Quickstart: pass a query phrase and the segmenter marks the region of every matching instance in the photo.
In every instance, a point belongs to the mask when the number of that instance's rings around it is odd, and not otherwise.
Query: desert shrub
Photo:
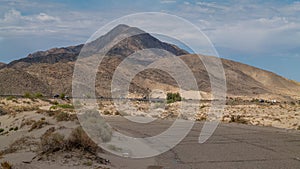
[[[6,161],[1,163],[1,167],[4,169],[12,169],[12,164],[10,164],[10,163]]]
[[[16,131],[20,128],[16,127],[12,130]]]
[[[46,131],[46,133],[41,137],[40,148],[43,152],[51,153],[64,149],[66,144],[65,145],[65,140],[63,135],[58,133],[55,133],[51,131]]]
[[[104,110],[103,113],[105,115],[110,115],[111,114],[110,111],[106,110]]]
[[[32,93],[27,92],[25,93],[24,93],[23,97],[26,98],[32,99],[34,97],[30,94]]]
[[[0,128],[0,133],[1,133],[5,130],[3,128]]]
[[[50,110],[59,108],[66,109],[74,109],[74,106],[69,104],[56,104],[58,105],[54,105],[50,107]]]
[[[12,101],[13,103],[17,103],[18,104],[19,103],[18,100],[14,99]]]
[[[7,99],[5,100],[12,100],[16,98],[13,96],[9,96],[5,98]]]
[[[36,98],[43,98],[43,94],[39,93],[37,93],[33,96]]]
[[[52,101],[54,100],[44,100],[46,101],[53,105],[58,105],[60,103],[56,100]]]
[[[62,150],[69,150],[78,149],[89,152],[94,154],[99,150],[98,145],[93,142],[84,131],[81,127],[75,128],[72,132],[68,139],[67,139],[62,135],[58,133],[55,133],[55,129],[54,127],[49,129],[42,135],[41,140],[40,147],[41,151],[45,152],[46,153],[51,153],[56,152]]]
[[[9,147],[1,151],[1,154],[7,154],[14,153],[19,150],[28,149],[26,150],[31,150],[31,146],[36,145],[38,144],[36,143],[38,142],[34,141],[33,137],[25,136],[27,137],[23,137],[14,141],[14,142],[9,145]]]
[[[88,166],[92,166],[93,164],[93,162],[91,161],[87,161],[83,163],[83,165]]]
[[[59,99],[63,99],[61,100],[65,99],[65,95],[66,97],[65,93],[61,93],[59,97],[61,98]]]
[[[28,106],[16,106],[12,107],[13,110],[17,112],[29,111],[33,111],[38,109],[38,106],[30,106],[26,105]]]
[[[238,115],[236,118],[236,122],[239,123],[243,124],[247,124],[247,121],[245,119]]]
[[[27,120],[24,119],[21,124],[20,128],[21,128],[26,125],[31,125],[35,122],[37,121],[30,119],[25,119]]]
[[[74,109],[74,106],[69,104],[59,104],[58,107],[65,109]]]
[[[176,93],[167,93],[167,103],[173,103],[179,101],[183,100],[182,99],[182,98],[178,92]]]
[[[32,124],[30,129],[29,132],[33,131],[35,129],[39,129],[45,126],[46,125],[50,124],[49,123],[43,120],[38,120],[40,121],[33,122],[33,124]]]
[[[11,113],[9,110],[5,109],[0,107],[0,116],[5,115]]]
[[[77,118],[76,114],[72,114],[65,112],[58,112],[54,115],[57,121],[73,121],[77,119]]]
[[[247,120],[246,120],[239,115],[236,116],[232,115],[231,114],[231,118],[230,122],[234,122],[243,124],[247,124],[248,123]]]
[[[231,115],[230,122],[235,122],[235,120],[234,115]]]
[[[23,103],[27,104],[31,104],[31,102],[29,101],[25,101],[24,99]]]
[[[98,148],[98,145],[92,141],[89,137],[81,127],[77,127],[77,128],[73,130],[68,140],[68,145],[70,149],[74,148],[79,149],[83,149],[90,152],[97,152]]]
[[[15,128],[12,127],[8,130],[11,131]]]
[[[117,116],[121,115],[119,111],[115,111],[114,114],[115,115]]]

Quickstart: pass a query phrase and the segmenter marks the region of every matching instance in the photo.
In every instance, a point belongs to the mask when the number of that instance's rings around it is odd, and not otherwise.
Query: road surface
[[[233,123],[227,124],[220,124],[211,138],[206,142],[200,145],[198,142],[199,133],[203,125],[203,122],[197,122],[191,131],[185,139],[173,149],[156,157],[144,159],[129,159],[116,156],[106,152],[104,156],[111,161],[114,168],[131,169],[214,169],[218,168],[231,169],[243,168],[244,169],[300,169],[300,133],[299,131],[246,125]],[[130,133],[134,136],[139,137],[145,137],[158,134],[170,126],[172,121],[164,120],[156,121],[152,124],[140,124],[134,123],[122,118],[106,118],[107,122],[121,132]]]

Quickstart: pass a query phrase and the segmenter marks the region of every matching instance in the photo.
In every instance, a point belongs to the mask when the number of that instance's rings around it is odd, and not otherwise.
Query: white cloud
[[[183,3],[186,5],[190,5],[190,2],[186,1]]]
[[[160,3],[165,4],[176,3],[176,0],[161,0]]]
[[[55,17],[45,14],[47,13],[41,13],[35,17],[37,18],[37,19],[41,21],[58,21],[61,20],[57,17]]]
[[[5,12],[4,17],[2,21],[2,22],[7,23],[8,23],[12,24],[21,20],[24,19],[19,11],[15,10],[16,9],[13,9],[9,10],[6,14]]]
[[[263,54],[268,53],[272,53],[290,49],[297,48],[300,43],[300,23],[295,23],[290,21],[284,17],[275,17],[271,18],[262,18],[239,21],[236,23],[214,25],[214,27],[210,30],[205,31],[212,40],[216,44],[221,47],[234,50],[238,50],[250,54],[255,54],[259,53]]]
[[[13,9],[10,10],[3,15],[5,16],[1,19],[0,20],[2,27],[9,26],[20,26],[18,25],[24,26],[29,25],[35,23],[41,24],[41,22],[47,22],[56,21],[60,21],[60,18],[58,17],[51,16],[45,13],[40,13],[36,15],[22,15],[20,11]]]

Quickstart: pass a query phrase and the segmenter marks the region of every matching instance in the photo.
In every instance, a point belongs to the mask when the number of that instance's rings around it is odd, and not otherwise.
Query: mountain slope
[[[31,54],[27,57],[12,62],[7,65],[8,68],[1,69],[0,80],[5,82],[0,84],[0,94],[8,94],[13,91],[18,94],[22,94],[26,91],[34,92],[38,91],[48,95],[59,93],[71,94],[72,78],[75,61],[83,45],[78,45],[62,48],[55,48],[45,51],[41,51]],[[87,48],[95,53],[101,48],[115,40],[126,35],[138,34],[122,40],[111,48],[107,53],[108,57],[105,58],[99,66],[99,73],[96,79],[96,87],[97,95],[106,96],[110,97],[111,81],[115,70],[124,59],[135,52],[143,49],[154,48],[163,49],[181,58],[190,68],[194,74],[200,90],[209,93],[210,91],[210,84],[208,75],[206,69],[197,55],[190,54],[174,45],[162,42],[149,34],[139,29],[125,25],[119,25],[104,35],[87,44]],[[244,64],[224,59],[221,59],[226,74],[227,92],[228,96],[240,96],[252,98],[278,98],[282,99],[299,98],[300,92],[300,85],[294,82],[268,71],[263,70]],[[168,73],[158,70],[144,70],[136,76],[131,83],[130,91],[144,95],[148,90],[157,87],[171,90],[176,88],[176,82]],[[137,64],[145,64],[142,60]],[[200,56],[204,58],[209,56]],[[18,78],[19,81],[13,80]],[[125,72],[129,70],[122,70]]]
[[[24,71],[15,69],[8,68],[4,68],[0,70],[0,94],[11,95],[18,95],[23,94],[26,92],[42,93],[46,95],[52,94],[51,93],[51,88],[45,83],[33,75]]]
[[[158,39],[143,31],[139,29],[134,27],[130,27],[126,25],[119,25],[106,34],[87,44],[85,48],[87,48],[92,51],[97,50],[102,48],[109,43],[114,39],[124,34],[135,35],[121,41],[110,49],[107,54],[109,56],[119,56],[124,57],[128,56],[136,51],[143,49],[154,48],[167,50],[177,56],[189,53],[187,52],[177,47],[177,46],[159,41]],[[84,44],[79,44],[81,45],[58,48],[54,48],[46,51],[40,51],[30,54],[26,57],[12,62],[7,65],[7,67],[14,68],[24,68],[36,63],[47,63],[52,64],[60,62],[65,62],[76,61],[77,57],[79,54]]]
[[[0,63],[0,69],[6,66],[6,64],[1,62]]]

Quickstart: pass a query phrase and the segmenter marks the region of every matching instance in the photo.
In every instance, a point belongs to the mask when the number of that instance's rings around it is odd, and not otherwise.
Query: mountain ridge
[[[52,95],[58,93],[64,93],[71,95],[71,88],[73,71],[75,62],[83,46],[83,44],[59,48],[54,48],[44,51],[35,52],[24,58],[11,62],[3,67],[0,72],[0,79],[4,81],[4,78],[25,79],[24,81],[9,81],[15,85],[4,83],[0,83],[0,94],[5,94],[12,91],[12,88],[19,88],[19,95],[25,92],[45,92],[45,94]],[[128,34],[133,34],[135,35],[121,40],[107,52],[108,56],[99,67],[99,72],[102,72],[101,76],[97,77],[97,95],[104,96],[109,96],[110,89],[110,85],[114,71],[123,60],[123,59],[137,51],[150,48],[156,48],[165,50],[179,57],[190,67],[196,78],[199,87],[201,91],[210,93],[210,85],[209,78],[204,65],[195,54],[190,54],[175,45],[162,42],[151,35],[137,28],[124,25],[119,25],[104,35],[87,44],[90,49],[95,51],[109,43],[120,36]],[[221,59],[225,72],[228,92],[228,96],[257,97],[283,98],[287,99],[294,98],[299,98],[300,88],[299,84],[287,79],[272,72],[264,70],[242,63],[225,59]],[[143,94],[150,88],[154,87],[153,84],[169,89],[174,88],[177,82],[164,72],[156,70],[146,70],[133,79],[130,91]],[[19,73],[14,77],[12,69]],[[36,81],[36,86],[34,84],[28,81]],[[10,76],[5,75],[10,74]]]

